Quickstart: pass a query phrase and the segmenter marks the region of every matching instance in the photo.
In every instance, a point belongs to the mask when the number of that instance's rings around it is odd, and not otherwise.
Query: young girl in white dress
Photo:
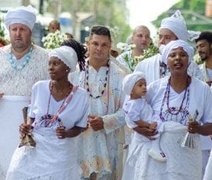
[[[133,129],[138,127],[140,126],[144,126],[148,127],[153,130],[151,131],[156,131],[158,132],[155,136],[147,138],[141,135],[136,132],[133,134],[134,138],[133,139],[141,143],[150,143],[152,144],[150,149],[149,149],[148,153],[151,157],[157,161],[162,162],[166,162],[166,157],[162,150],[161,151],[160,142],[160,134],[161,134],[163,130],[163,126],[159,121],[158,123],[156,117],[153,117],[153,111],[150,105],[146,102],[145,97],[147,90],[146,86],[146,82],[144,74],[141,72],[135,72],[133,73],[128,75],[124,78],[123,83],[123,89],[126,95],[128,95],[125,100],[123,107],[126,117],[126,122],[128,126],[128,127]],[[133,163],[132,162],[136,160],[136,153],[134,148],[131,148],[133,143],[130,146],[128,157],[126,162],[126,166],[130,166],[133,167]],[[156,139],[152,141],[149,140],[152,139]]]

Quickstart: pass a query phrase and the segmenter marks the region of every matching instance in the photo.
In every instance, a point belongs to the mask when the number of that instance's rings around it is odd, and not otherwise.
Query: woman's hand
[[[26,134],[31,135],[32,130],[32,126],[29,124],[24,123],[19,126],[19,131],[21,135],[21,137],[24,137]]]
[[[152,139],[152,136],[155,136],[157,134],[157,130],[152,128],[147,127],[143,127],[143,128],[138,126],[134,128],[133,129],[133,130],[142,135],[150,139]]]
[[[57,127],[56,132],[56,136],[60,139],[75,137],[81,133],[84,129],[80,127],[78,127],[76,126],[70,129],[66,130],[67,129],[63,126],[59,126],[61,127]]]
[[[188,132],[191,133],[200,133],[201,127],[201,125],[196,121],[190,121],[188,124]]]
[[[200,134],[204,136],[212,135],[212,123],[206,123],[202,125],[201,126],[198,122],[194,121],[196,122],[189,122],[188,127],[188,132],[192,133],[196,133]]]

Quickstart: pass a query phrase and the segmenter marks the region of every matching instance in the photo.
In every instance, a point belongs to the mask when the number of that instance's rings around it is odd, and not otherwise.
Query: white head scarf
[[[25,25],[31,30],[32,30],[36,20],[36,9],[35,9],[31,6],[26,6],[28,7],[22,6],[15,9],[11,10],[10,9],[7,13],[4,20],[5,20],[5,24],[8,30],[9,30],[9,26],[13,24],[18,23]]]
[[[194,50],[192,46],[188,43],[186,41],[180,40],[174,40],[176,41],[172,41],[167,44],[164,48],[162,54],[162,58],[163,62],[165,62],[167,64],[168,57],[172,49],[179,48],[177,47],[182,47],[184,50],[188,55],[189,63],[192,61],[194,54]]]
[[[165,28],[171,30],[177,37],[177,38],[185,41],[189,39],[189,34],[187,29],[185,20],[184,19],[179,10],[178,10],[170,17],[166,18],[162,20],[161,25],[159,29],[163,29]]]
[[[122,88],[124,92],[126,95],[130,95],[134,86],[138,80],[143,79],[145,79],[145,77],[144,73],[140,72],[133,72],[133,73],[126,75],[124,79],[123,80],[122,84]]]
[[[61,46],[61,47],[53,49],[49,54],[49,58],[52,57],[56,57],[62,61],[70,68],[70,72],[74,72],[76,69],[77,64],[78,60],[77,54],[76,53],[74,49],[68,46]]]

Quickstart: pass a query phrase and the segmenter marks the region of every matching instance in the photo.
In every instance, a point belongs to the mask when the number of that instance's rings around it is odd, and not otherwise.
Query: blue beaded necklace
[[[29,62],[30,60],[33,48],[31,47],[27,53],[20,59],[22,60],[17,60],[15,56],[12,54],[12,49],[8,55],[7,59],[11,65],[12,67],[13,68],[18,71],[22,70]]]
[[[182,113],[180,122],[183,124],[183,122],[185,119],[189,114],[188,109],[187,111],[189,104],[189,97],[190,93],[189,84],[189,79],[187,79],[187,86],[184,92],[183,98],[179,107],[170,107],[169,103],[170,89],[170,84],[171,78],[169,78],[162,102],[161,109],[160,107],[160,112],[159,116],[162,121],[167,121],[167,120],[164,116],[164,115],[167,116],[168,114],[176,118],[179,113]],[[163,109],[166,102],[166,104],[168,109],[167,109],[165,113],[163,113]],[[183,108],[184,102],[186,99],[185,105]]]

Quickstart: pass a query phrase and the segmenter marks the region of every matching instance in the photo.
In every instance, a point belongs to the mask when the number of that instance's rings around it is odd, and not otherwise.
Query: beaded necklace
[[[16,58],[12,53],[12,47],[10,53],[8,55],[7,59],[11,65],[12,67],[13,68],[18,71],[22,70],[29,62],[31,58],[32,50],[33,50],[32,45],[31,47],[27,53],[20,59],[22,60],[17,60]]]
[[[106,73],[105,75],[103,89],[100,94],[101,95],[96,96],[92,95],[91,91],[89,87],[89,61],[87,61],[85,71],[85,88],[89,94],[89,96],[95,99],[97,99],[103,96],[104,93],[106,89],[107,83],[109,79],[109,72],[110,66],[109,67],[109,62],[108,60]]]
[[[187,86],[184,93],[183,98],[182,100],[179,108],[175,107],[170,107],[169,103],[170,95],[170,84],[171,78],[169,78],[164,95],[162,102],[161,108],[160,109],[160,113],[159,115],[161,120],[163,121],[167,121],[168,120],[164,118],[163,113],[163,109],[166,101],[167,108],[167,112],[165,112],[171,115],[177,116],[178,114],[183,112],[184,114],[183,113],[181,121],[189,114],[187,110],[187,109],[189,105],[189,94],[190,96],[189,83],[187,78]],[[186,98],[186,101],[185,106],[183,109],[183,105]]]
[[[60,126],[63,126],[62,122],[59,118],[59,116],[65,109],[71,101],[74,94],[77,91],[78,87],[79,86],[74,86],[72,90],[72,91],[67,94],[66,99],[65,97],[61,105],[57,111],[55,115],[50,115],[49,112],[50,105],[52,94],[53,87],[53,83],[51,81],[50,84],[50,93],[48,101],[47,111],[46,115],[42,116],[41,121],[42,119],[45,127],[49,127],[53,125],[54,123],[54,122],[58,121]]]

